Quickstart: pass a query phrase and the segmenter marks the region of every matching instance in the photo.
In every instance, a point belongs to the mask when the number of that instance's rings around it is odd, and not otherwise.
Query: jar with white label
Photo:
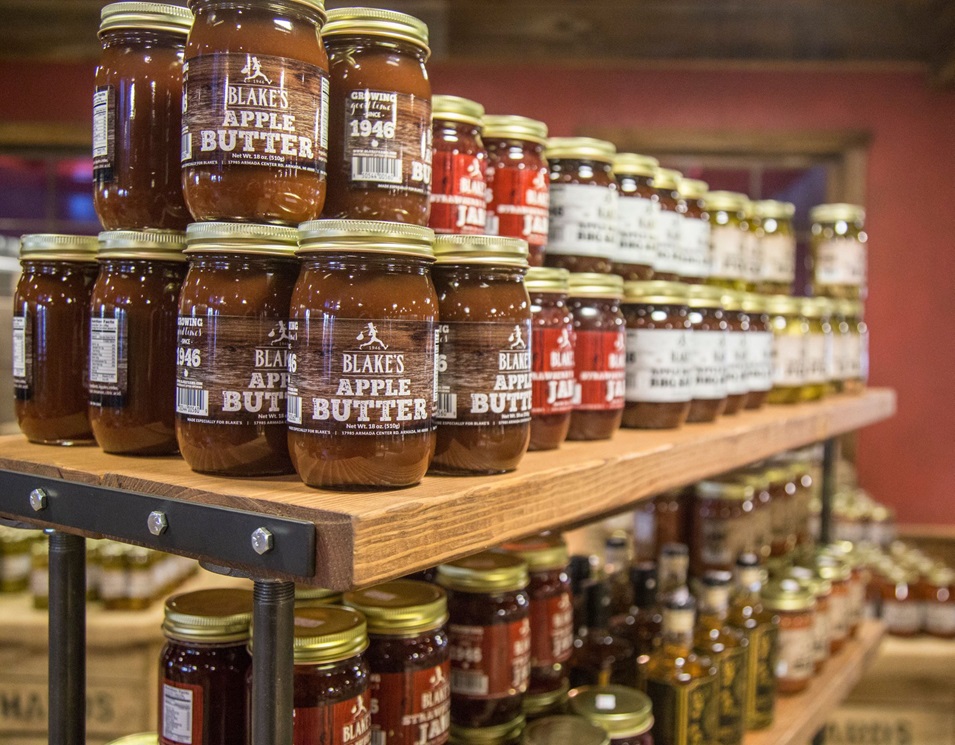
[[[743,307],[745,293],[738,291],[725,291],[722,297],[722,305],[727,328],[725,356],[727,402],[724,411],[725,415],[735,415],[744,408],[749,392],[749,360],[748,356],[749,328],[749,318]]]
[[[829,650],[831,655],[838,653],[844,646],[848,638],[852,612],[851,603],[851,566],[842,558],[822,548],[816,555],[813,567],[820,578],[831,583],[832,591],[830,602]]]
[[[690,550],[691,573],[700,578],[707,570],[729,570],[733,568],[740,553],[756,550],[759,538],[757,532],[758,526],[755,513],[757,509],[756,492],[753,487],[730,478],[705,480],[697,482],[690,512],[691,538],[689,542]]]
[[[689,318],[692,328],[691,354],[693,370],[693,399],[687,421],[691,423],[715,421],[724,411],[727,399],[726,376],[726,343],[727,325],[724,319],[721,301],[723,292],[720,288],[706,285],[690,285],[688,289]]]
[[[486,170],[489,158],[482,139],[482,122],[484,107],[477,102],[457,96],[435,95],[432,99],[433,145],[429,226],[438,234],[458,234],[475,235],[484,234],[486,229]]]
[[[800,314],[800,299],[779,295],[774,295],[767,298],[766,307],[773,333],[773,359],[772,388],[766,400],[772,404],[797,404],[801,399],[802,388],[806,381],[805,363],[808,323]]]
[[[812,271],[812,290],[815,295],[857,300],[865,298],[867,287],[867,236],[864,225],[866,212],[862,206],[841,203],[817,205],[809,212],[812,223],[811,249]]]
[[[814,673],[813,651],[814,647],[813,619],[815,611],[815,599],[811,591],[791,577],[768,582],[763,588],[761,598],[766,609],[777,614],[779,621],[776,674],[778,691],[783,694],[794,694],[806,689]]]
[[[796,239],[793,223],[795,204],[774,200],[762,200],[754,203],[755,216],[759,221],[759,250],[761,257],[761,267],[757,284],[757,291],[766,294],[791,294],[795,280],[796,258]]]
[[[746,290],[744,254],[744,238],[746,231],[745,207],[748,200],[743,193],[725,191],[709,191],[704,201],[710,224],[709,283],[729,289]]]
[[[749,320],[746,338],[746,376],[748,391],[744,407],[751,410],[761,408],[765,405],[769,392],[772,388],[773,336],[765,296],[747,292],[743,297],[742,308]]]
[[[867,384],[869,364],[869,334],[867,325],[863,318],[863,305],[861,301],[843,300],[836,303],[837,313],[839,320],[839,336],[841,340],[837,348],[839,349],[841,388],[844,392],[856,394],[864,391]]]
[[[923,606],[914,590],[918,577],[917,571],[911,571],[899,566],[893,566],[887,570],[880,584],[881,598],[881,617],[889,634],[901,637],[914,637],[921,633],[923,626]]]
[[[802,586],[813,594],[816,602],[816,608],[813,621],[813,667],[815,674],[819,674],[824,668],[826,663],[830,658],[832,613],[831,601],[832,597],[832,585],[830,581],[822,579],[814,569],[801,566],[792,566],[785,571],[786,576],[793,578]]]
[[[656,194],[653,184],[653,178],[659,164],[655,158],[632,153],[617,153],[613,161],[613,171],[619,187],[618,216],[618,248],[613,261],[613,272],[628,280],[648,280],[653,278],[656,255],[655,214],[658,207],[654,198]]]
[[[709,187],[705,181],[695,179],[681,178],[678,187],[685,204],[685,209],[680,242],[683,269],[680,273],[683,281],[693,283],[704,283],[710,275],[710,239],[711,229],[705,202]]]
[[[610,273],[618,250],[618,187],[613,168],[616,149],[612,143],[587,137],[549,138],[545,153],[550,169],[550,207],[549,232],[544,265],[565,268],[574,273]]]
[[[804,341],[804,380],[801,392],[801,399],[806,402],[823,398],[828,391],[830,376],[832,369],[832,342],[833,336],[828,322],[829,304],[825,298],[801,298],[800,303],[800,314],[806,323],[807,331]]]
[[[761,221],[756,211],[755,203],[747,198],[744,204],[743,213],[745,219],[742,225],[743,231],[743,276],[746,290],[752,292],[758,290],[762,269]]]
[[[691,323],[689,317],[687,286],[679,283],[653,280],[645,282],[629,282],[625,284],[623,310],[627,325],[626,338],[626,404],[622,423],[623,427],[657,429],[679,428],[686,421],[694,394],[694,369],[691,354]]]
[[[945,567],[936,567],[929,572],[926,584],[926,592],[923,598],[924,608],[924,628],[926,633],[937,638],[950,639],[955,638],[955,573],[952,569]]]
[[[656,251],[653,277],[658,280],[675,281],[681,278],[684,267],[683,247],[682,242],[685,205],[679,191],[679,185],[682,175],[679,171],[657,167],[653,181],[655,192],[654,230]]]

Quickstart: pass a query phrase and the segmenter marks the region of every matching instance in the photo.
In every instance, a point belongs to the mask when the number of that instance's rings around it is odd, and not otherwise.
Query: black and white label
[[[128,348],[126,314],[122,309],[114,309],[114,317],[93,317],[90,321],[89,393],[91,405],[121,405],[127,392],[128,376]]]
[[[747,282],[756,283],[760,281],[762,270],[762,256],[761,243],[757,234],[751,231],[745,231],[742,236],[742,261],[743,269],[742,276]]]
[[[29,321],[26,316],[14,316],[12,320],[12,339],[13,375],[15,388],[26,390],[29,386],[29,382],[32,375],[32,353],[28,331]]]
[[[824,241],[816,248],[814,272],[816,283],[822,286],[835,285],[862,286],[866,284],[867,265],[865,244],[854,238],[840,237]]]
[[[617,252],[618,193],[613,189],[605,186],[557,183],[552,183],[550,189],[548,253],[560,255],[575,255],[600,257],[611,259]]]
[[[729,395],[743,395],[749,392],[748,381],[747,332],[739,331],[729,331],[726,337],[726,352],[725,356],[726,368],[726,390]]]
[[[201,721],[197,721],[195,708],[196,704],[196,691],[194,686],[175,686],[164,683],[162,689],[162,726],[160,736],[162,740],[183,745],[200,745],[193,736],[197,731],[201,734]]]
[[[656,242],[654,231],[656,205],[652,200],[641,197],[624,195],[619,198],[618,211],[619,249],[614,261],[622,264],[654,266],[656,262]]]
[[[626,334],[626,370],[625,401],[663,403],[691,401],[693,397],[693,369],[690,357],[690,331],[677,329],[627,329]]]
[[[727,279],[739,279],[743,277],[743,249],[742,232],[737,226],[731,225],[712,226],[710,238],[710,274],[715,277]]]
[[[694,374],[693,399],[718,400],[727,396],[726,375],[726,332],[718,330],[702,331],[693,330],[692,334],[691,355]]]
[[[827,365],[826,354],[827,350],[826,335],[820,332],[806,334],[804,348],[804,366],[805,382],[811,384],[825,383],[827,379]]]
[[[100,86],[95,89],[93,99],[93,164],[94,170],[107,169],[112,168],[115,155],[115,98],[114,89],[110,86]]]
[[[681,246],[682,230],[685,219],[679,212],[662,209],[658,209],[655,215],[656,261],[653,269],[658,272],[680,274],[684,265],[681,252]]]
[[[783,234],[764,235],[761,241],[762,264],[761,269],[761,279],[766,282],[791,285],[795,278],[796,252],[796,243],[795,236]]]
[[[705,278],[710,276],[710,224],[706,220],[685,216],[682,221],[679,253],[682,260],[680,274],[686,277]]]
[[[746,344],[746,379],[749,390],[759,392],[766,392],[772,389],[773,382],[772,378],[773,368],[773,332],[757,332],[751,331],[745,334]]]

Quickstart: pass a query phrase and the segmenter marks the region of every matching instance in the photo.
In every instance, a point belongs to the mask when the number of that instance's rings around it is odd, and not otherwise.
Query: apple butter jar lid
[[[349,608],[326,605],[316,605],[308,607],[296,607],[294,611],[294,640],[293,644],[294,662],[298,664],[320,664],[334,662],[350,658],[363,652],[368,646],[366,619],[359,613]]]
[[[709,191],[705,198],[705,202],[707,209],[734,213],[744,211],[749,198],[744,194],[738,192],[726,191]]]
[[[502,551],[487,551],[437,566],[437,582],[445,588],[467,592],[488,593],[515,591],[525,588],[529,582],[528,565],[522,558]]]
[[[98,237],[60,234],[27,234],[20,237],[20,260],[53,260],[79,262],[95,261],[99,247]]]
[[[810,219],[815,223],[829,224],[841,221],[850,222],[863,222],[865,219],[865,210],[862,206],[844,203],[827,204],[817,205],[810,210]]]
[[[388,635],[407,635],[439,628],[448,620],[446,593],[440,588],[430,583],[411,580],[397,580],[364,589],[346,593],[343,598],[344,604],[359,611],[365,616],[369,633]]]
[[[146,2],[118,2],[105,5],[101,11],[100,33],[120,29],[145,29],[187,35],[193,24],[193,13],[187,8],[175,5]]]
[[[543,122],[518,115],[484,115],[483,120],[483,138],[510,139],[532,142],[547,145],[548,126]]]
[[[627,282],[624,286],[624,298],[626,302],[656,305],[686,305],[688,301],[687,286],[681,283],[659,280],[651,280],[647,281],[637,281]]]
[[[480,127],[485,113],[484,106],[472,100],[457,96],[437,94],[432,96],[432,119],[437,120],[465,123]]]
[[[552,570],[566,567],[569,561],[569,553],[565,542],[559,534],[543,534],[503,544],[500,548],[514,554],[526,561],[531,572]]]
[[[196,222],[187,226],[186,235],[186,254],[199,253],[226,253],[249,254],[292,258],[298,246],[298,232],[297,228],[267,224],[232,222]]]
[[[680,194],[684,199],[697,200],[704,199],[708,193],[709,189],[708,183],[699,179],[681,178],[678,185],[678,190]]]
[[[185,261],[186,233],[179,231],[155,230],[136,231],[132,230],[103,231],[98,235],[99,245],[99,257],[106,259],[148,259],[162,261]]]
[[[634,153],[616,153],[612,161],[613,171],[615,175],[631,175],[642,176],[652,178],[659,167],[659,161],[652,157]]]
[[[357,36],[380,37],[409,43],[422,48],[429,54],[429,30],[427,25],[418,18],[401,12],[377,8],[359,7],[345,7],[328,10],[327,21],[322,30],[322,38],[338,36]]]
[[[524,283],[529,292],[548,293],[568,293],[570,273],[567,269],[548,267],[531,267],[525,277]]]
[[[165,635],[173,639],[206,643],[243,642],[248,639],[253,607],[252,593],[247,590],[227,588],[200,590],[176,595],[166,599],[164,620],[162,626]]]
[[[571,690],[568,697],[570,711],[600,726],[614,739],[622,739],[646,732],[653,726],[652,702],[644,693],[628,687],[617,685],[605,686],[584,686]]]
[[[621,276],[612,274],[590,273],[572,273],[569,278],[568,287],[568,294],[572,297],[602,298],[619,300],[623,296],[624,288],[624,281]]]
[[[616,153],[616,147],[613,143],[603,140],[587,137],[553,137],[548,140],[544,156],[548,159],[564,159],[596,161],[613,164]]]
[[[703,285],[695,284],[688,286],[687,290],[688,298],[687,303],[690,308],[707,309],[718,309],[722,307],[722,298],[724,289],[710,285]]]
[[[677,191],[682,177],[682,173],[672,169],[662,168],[658,168],[655,173],[653,179],[655,188],[671,191]]]
[[[522,239],[502,236],[441,234],[435,238],[434,253],[438,264],[455,264],[459,263],[474,264],[501,265],[523,268],[528,267],[528,243]]]
[[[325,252],[375,252],[406,255],[429,259],[434,259],[434,232],[429,228],[416,225],[383,221],[323,219],[303,223],[298,227],[299,243],[298,253],[302,255]]]

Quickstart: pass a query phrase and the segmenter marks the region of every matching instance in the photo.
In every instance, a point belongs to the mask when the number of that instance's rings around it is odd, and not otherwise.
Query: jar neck
[[[313,23],[319,30],[324,24],[324,15],[314,6],[292,0],[195,0],[191,5],[197,22],[209,12],[222,11],[236,11],[242,13],[250,13],[261,17],[272,16],[277,13],[293,16],[298,20]]]
[[[531,152],[538,155],[543,155],[544,147],[542,144],[536,142],[514,138],[496,137],[492,137],[484,136],[483,138],[486,148],[498,151],[499,157],[503,151],[513,151],[516,158],[522,153]]]
[[[523,285],[523,278],[527,270],[519,267],[490,266],[475,264],[440,264],[435,266],[434,271],[456,281],[463,281],[517,282]]]
[[[85,262],[79,262],[63,261],[52,259],[47,260],[39,259],[26,259],[21,262],[24,270],[28,269],[33,273],[39,274],[62,275],[77,273],[89,273],[94,274],[98,272],[99,266],[95,261]]]
[[[167,271],[186,266],[184,262],[172,260],[163,261],[158,259],[128,258],[106,258],[98,260],[103,273],[124,272],[139,272],[152,273],[158,271]]]
[[[433,126],[435,139],[451,140],[470,139],[476,139],[479,143],[483,145],[481,140],[482,128],[478,125],[468,123],[446,120],[436,116],[433,119]]]
[[[615,313],[619,311],[619,300],[612,298],[603,298],[573,297],[571,296],[569,300],[576,308],[586,307],[610,313]]]
[[[167,634],[167,643],[191,649],[201,650],[218,649],[225,649],[237,647],[245,647],[248,643],[248,638],[243,639],[224,641],[201,641],[193,639],[186,639]]]
[[[532,304],[543,307],[563,307],[567,299],[567,295],[563,293],[540,292],[530,291],[529,294]]]
[[[179,51],[184,51],[187,39],[187,34],[144,28],[124,28],[105,31],[101,35],[101,44],[103,49],[138,46],[145,48],[166,47],[175,49]]]
[[[293,256],[279,256],[251,254],[212,253],[204,254],[190,254],[188,258],[191,267],[207,269],[239,271],[246,270],[262,270],[277,264],[284,266],[295,264],[298,260]]]
[[[426,63],[430,55],[429,51],[413,43],[392,38],[375,36],[349,35],[343,34],[322,38],[330,55],[337,51],[345,49],[359,53],[368,51],[375,52],[387,51],[413,57],[422,63]]]
[[[616,183],[611,164],[605,162],[587,159],[559,158],[553,158],[548,161],[552,171],[557,173],[570,172],[575,172],[582,178],[588,178],[590,174],[602,173],[606,175],[612,183]]]
[[[433,261],[430,259],[390,254],[355,253],[351,254],[321,255],[303,256],[303,268],[321,270],[390,273],[426,275]]]

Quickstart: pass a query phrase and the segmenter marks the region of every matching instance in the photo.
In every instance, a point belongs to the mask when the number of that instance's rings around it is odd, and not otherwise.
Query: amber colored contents
[[[547,395],[547,401],[533,401],[529,451],[554,450],[567,438],[570,427],[574,382],[572,374],[567,380],[552,380],[544,384]],[[573,340],[573,318],[567,305],[567,295],[562,293],[538,292],[531,290],[532,329],[535,333],[540,329],[567,330],[567,338]],[[567,350],[561,350],[559,337],[556,349],[541,349],[532,344],[532,351],[535,357],[535,371],[538,366],[537,356],[547,354],[566,354]],[[545,370],[551,370],[554,364],[548,359],[541,361],[540,366]],[[559,407],[567,410],[547,413],[546,410]],[[543,413],[537,413],[537,409],[545,409]],[[570,354],[574,355],[571,347]]]
[[[574,650],[569,664],[570,686],[619,684],[633,687],[637,686],[635,649],[627,638],[615,635],[610,629],[610,599],[609,590],[605,582],[596,581],[585,588],[585,623],[574,643]]]
[[[762,599],[765,607],[779,618],[776,668],[777,690],[783,694],[794,694],[806,689],[814,673],[814,616],[819,613],[813,591],[795,579],[787,578],[770,583],[763,591]]]
[[[631,643],[638,658],[651,652],[658,643],[662,620],[662,615],[656,599],[657,580],[656,565],[653,561],[645,561],[634,565],[629,572],[634,604],[627,613],[612,618],[610,624],[611,633],[615,636],[625,638]]]
[[[741,552],[755,549],[758,541],[752,516],[756,505],[754,490],[748,486],[716,480],[698,481],[690,513],[691,533],[690,547],[691,569],[694,576],[699,576],[708,570],[731,570]]]

